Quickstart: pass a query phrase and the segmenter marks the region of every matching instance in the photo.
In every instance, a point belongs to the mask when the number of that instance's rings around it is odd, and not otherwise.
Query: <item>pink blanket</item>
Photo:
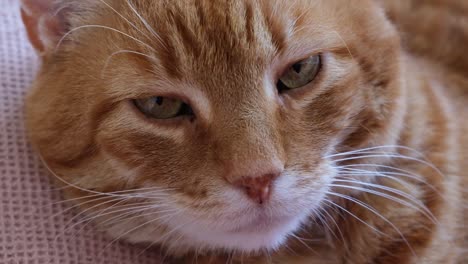
[[[37,59],[27,40],[20,18],[18,0],[0,0],[0,264],[99,264],[103,263],[116,264],[159,264],[160,254],[154,250],[145,250],[145,246],[139,247],[122,243],[116,243],[92,227],[79,222],[82,218],[74,218],[78,212],[67,209],[72,206],[68,203],[60,203],[61,197],[60,192],[50,185],[47,173],[31,150],[26,137],[23,121],[24,96],[38,66]]]

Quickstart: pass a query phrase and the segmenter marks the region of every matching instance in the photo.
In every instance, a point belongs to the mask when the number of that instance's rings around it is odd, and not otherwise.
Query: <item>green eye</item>
[[[190,106],[185,103],[181,100],[167,97],[153,97],[149,98],[141,99],[134,100],[134,103],[139,110],[148,117],[156,119],[170,119],[175,118],[181,116],[192,116],[193,112]]]
[[[298,62],[291,66],[287,71],[280,79],[278,83],[278,90],[281,92],[293,89],[304,87],[315,79],[320,71],[321,67],[321,55],[317,55],[308,58],[304,60]]]

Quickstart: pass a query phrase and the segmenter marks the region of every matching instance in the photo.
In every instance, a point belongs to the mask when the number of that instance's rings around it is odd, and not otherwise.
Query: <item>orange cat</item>
[[[68,197],[78,202],[86,221],[91,220],[115,238],[162,248],[182,263],[467,263],[466,188],[468,165],[468,55],[468,2],[461,0],[437,1],[301,0],[23,0],[22,14],[31,41],[41,56],[43,64],[27,102],[27,122],[32,142]]]

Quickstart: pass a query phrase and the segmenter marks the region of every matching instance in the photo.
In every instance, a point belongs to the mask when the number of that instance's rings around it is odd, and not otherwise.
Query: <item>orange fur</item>
[[[465,263],[467,246],[466,217],[468,154],[468,115],[468,59],[462,48],[468,44],[468,5],[464,1],[326,0],[313,1],[245,0],[75,1],[23,0],[23,15],[31,41],[41,54],[43,64],[27,101],[27,120],[31,140],[59,183],[70,185],[64,191],[69,198],[80,198],[81,207],[113,236],[137,243],[160,246],[184,263],[223,263],[227,261],[249,263]],[[195,112],[195,119],[175,122],[162,122],[146,118],[130,103],[132,99],[173,95],[189,103]],[[276,81],[289,65],[315,54],[323,54],[323,69],[314,81],[306,87],[283,94],[277,94]],[[229,182],[257,175],[265,175],[280,170],[280,174],[273,184],[270,202],[259,206]],[[343,167],[362,169],[346,176]],[[131,213],[139,205],[153,205]],[[134,194],[129,199],[123,200],[123,194]],[[151,193],[140,188],[154,188]]]

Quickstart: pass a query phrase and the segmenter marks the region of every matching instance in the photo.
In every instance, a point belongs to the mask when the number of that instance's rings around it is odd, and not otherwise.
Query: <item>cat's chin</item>
[[[283,216],[275,218],[267,217],[264,215],[253,218],[238,226],[224,229],[217,229],[195,224],[189,224],[180,229],[179,235],[183,235],[183,239],[177,240],[175,244],[169,246],[170,251],[180,252],[180,250],[185,251],[200,250],[234,252],[240,252],[252,254],[276,250],[285,244],[289,236],[299,229],[304,221],[307,219],[309,214],[303,211],[303,214],[294,216]]]

